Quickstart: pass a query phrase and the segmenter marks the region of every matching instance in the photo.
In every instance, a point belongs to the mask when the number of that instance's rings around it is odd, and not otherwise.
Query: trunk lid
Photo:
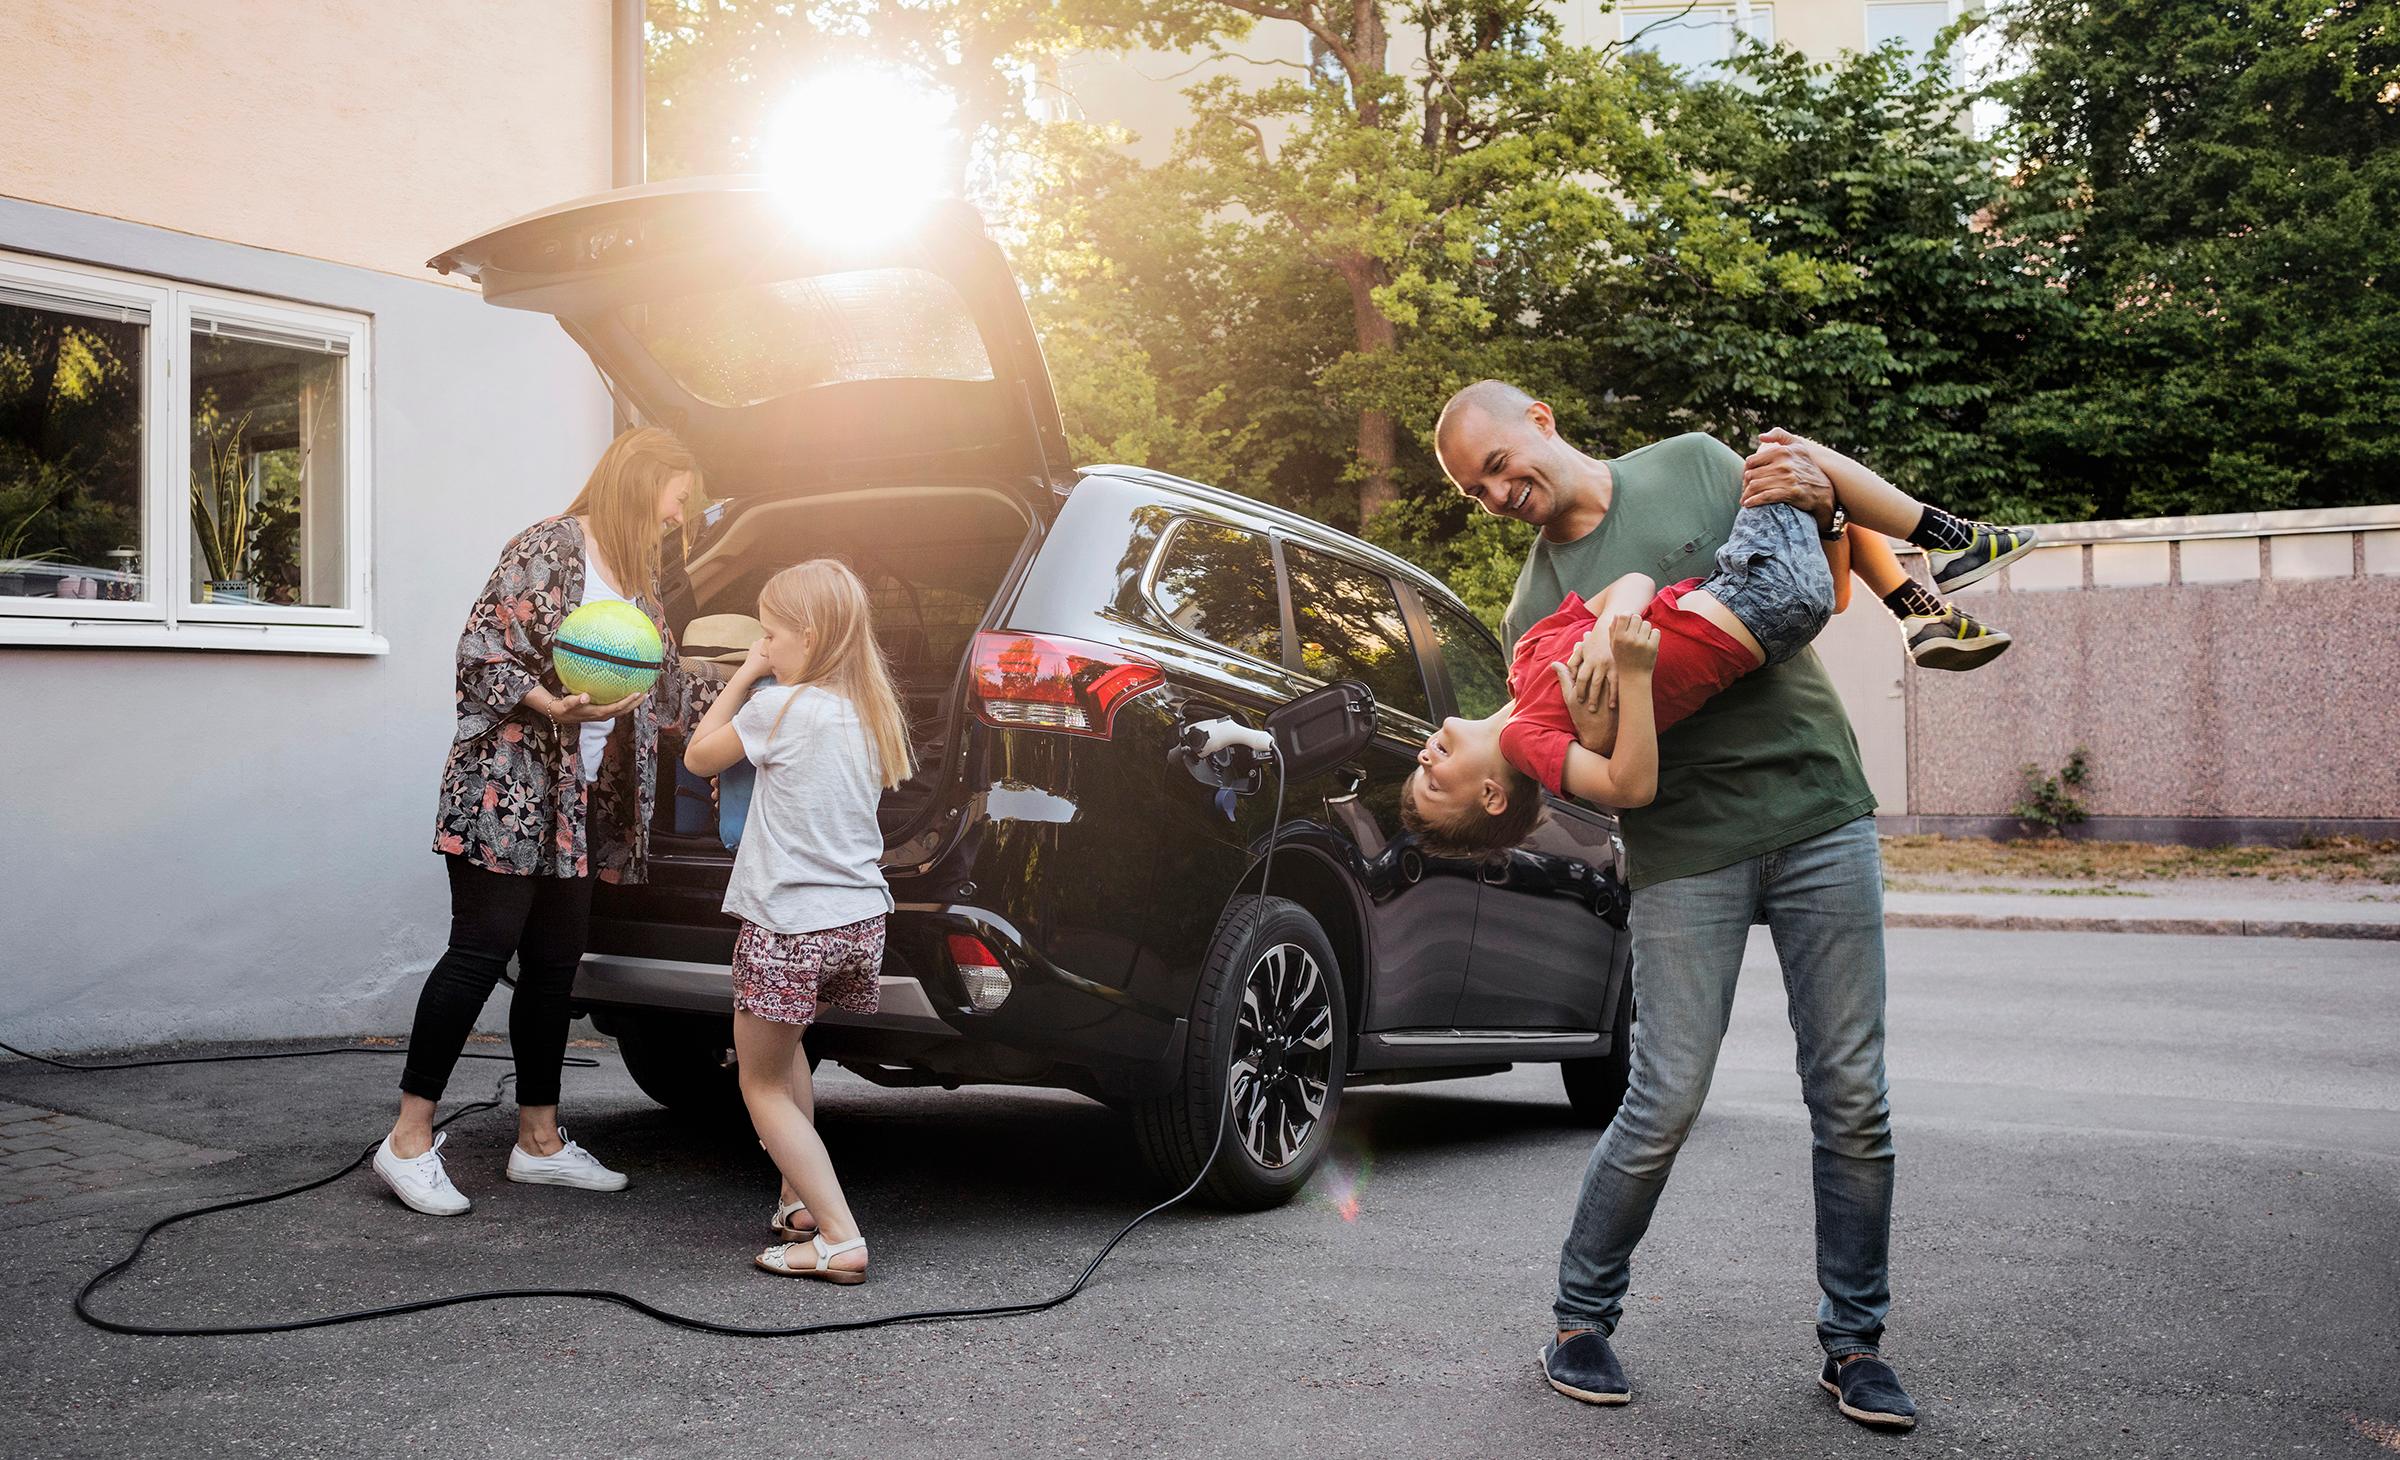
[[[649,184],[560,205],[508,223],[435,256],[428,266],[474,279],[489,303],[553,314],[592,358],[625,405],[682,435],[701,457],[714,496],[788,495],[842,490],[864,477],[1003,480],[1039,494],[1067,484],[1068,452],[1053,388],[1012,270],[971,206],[945,201],[894,235],[869,241],[809,227],[762,178],[716,178]]]

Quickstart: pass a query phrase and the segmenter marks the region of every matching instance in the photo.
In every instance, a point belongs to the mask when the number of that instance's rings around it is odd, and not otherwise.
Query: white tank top
[[[596,781],[600,772],[606,743],[617,721],[591,721],[580,727],[581,777],[587,785]],[[631,602],[609,587],[598,571],[596,559],[587,536],[584,567],[584,591],[578,606],[598,601]]]

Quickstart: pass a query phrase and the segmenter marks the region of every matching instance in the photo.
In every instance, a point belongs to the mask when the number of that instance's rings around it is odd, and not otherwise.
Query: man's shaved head
[[[1536,403],[1535,397],[1513,384],[1496,379],[1484,379],[1465,386],[1451,396],[1437,421],[1435,440],[1437,454],[1442,453],[1452,431],[1463,413],[1474,412],[1493,422],[1508,422],[1522,419],[1527,409]]]

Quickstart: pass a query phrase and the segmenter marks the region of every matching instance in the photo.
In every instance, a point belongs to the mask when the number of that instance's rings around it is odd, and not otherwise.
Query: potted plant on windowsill
[[[0,596],[25,596],[33,578],[22,570],[32,565],[57,560],[65,555],[59,550],[51,548],[29,553],[23,551],[36,523],[55,504],[53,499],[39,504],[13,522],[0,527]]]
[[[208,575],[203,584],[203,602],[250,602],[250,583],[240,576],[248,559],[254,523],[247,482],[242,471],[241,440],[249,419],[246,414],[220,433],[213,410],[205,421],[196,421],[195,451],[205,448],[205,472],[196,464],[191,481],[191,520]]]

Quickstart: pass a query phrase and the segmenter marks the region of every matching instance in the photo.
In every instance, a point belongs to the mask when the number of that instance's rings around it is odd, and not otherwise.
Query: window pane
[[[1506,663],[1496,642],[1488,632],[1445,604],[1428,599],[1426,606],[1442,648],[1443,658],[1458,705],[1458,713],[1469,718],[1484,718],[1501,708],[1508,701]]]
[[[146,326],[14,302],[0,302],[0,598],[144,599],[142,571],[143,386]]]
[[[1176,626],[1198,637],[1276,665],[1283,664],[1280,608],[1273,565],[1267,541],[1252,533],[1215,523],[1187,520],[1177,526],[1162,558],[1152,592],[1158,605]]]
[[[1926,3],[1913,0],[1909,3],[1869,4],[1866,9],[1866,38],[1869,49],[1878,48],[1890,41],[1899,41],[1911,60],[1920,59],[1932,51],[1935,39],[1950,20],[1949,5],[1942,0]]]
[[[1655,54],[1663,61],[1701,80],[1716,74],[1721,63],[1736,53],[1741,36],[1771,45],[1774,39],[1773,7],[1753,4],[1745,21],[1733,6],[1653,7],[1623,11],[1621,33],[1631,48]]]
[[[624,324],[679,385],[709,404],[740,408],[826,384],[883,379],[990,380],[994,374],[979,331],[962,298],[938,275],[915,269],[883,267],[675,297],[625,308]]]
[[[1322,680],[1355,679],[1367,685],[1379,704],[1430,721],[1429,700],[1392,584],[1384,576],[1305,549],[1287,546],[1286,561],[1291,574],[1293,602],[1303,670]]]
[[[190,516],[193,539],[191,602],[346,607],[343,550],[345,356],[312,346],[270,342],[254,331],[220,333],[204,324],[192,333]]]

